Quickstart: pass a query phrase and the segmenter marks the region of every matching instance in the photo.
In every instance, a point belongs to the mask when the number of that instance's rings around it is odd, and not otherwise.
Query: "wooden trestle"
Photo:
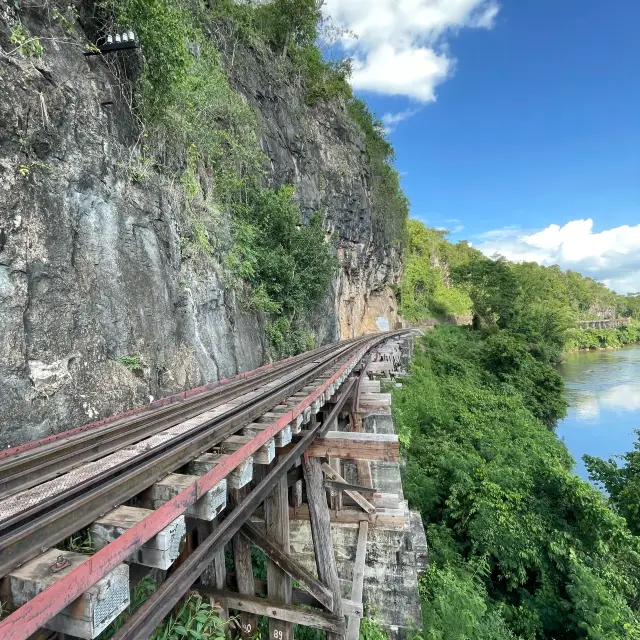
[[[396,496],[384,496],[373,487],[370,462],[399,462],[398,437],[392,434],[364,433],[359,403],[369,407],[389,406],[389,395],[379,393],[380,383],[370,381],[367,375],[368,358],[345,384],[343,393],[310,418],[309,429],[318,429],[319,434],[290,472],[281,478],[262,506],[233,538],[235,574],[229,577],[227,589],[201,584],[197,588],[223,609],[237,613],[236,633],[245,638],[254,635],[259,615],[268,618],[270,640],[288,640],[294,637],[294,624],[323,630],[328,640],[358,640],[363,610],[363,593],[366,553],[369,527],[383,526],[401,529],[406,524]],[[339,578],[330,522],[358,524],[357,546],[352,571],[352,581],[346,598]],[[315,560],[315,576],[296,559],[296,553],[290,549],[290,518],[309,521]],[[377,354],[368,374],[389,373],[397,369],[397,348],[382,348]],[[267,559],[267,583],[254,579],[249,549],[252,544],[263,551]],[[343,460],[356,461],[358,485],[349,484],[339,472]],[[293,450],[295,441],[278,450],[280,457]]]
[[[296,624],[324,630],[328,640],[357,640],[363,609],[363,589],[368,535],[377,527],[404,529],[406,510],[396,494],[379,492],[373,485],[370,461],[398,462],[398,436],[364,432],[359,406],[389,405],[388,399],[371,380],[381,372],[392,372],[398,369],[399,337],[388,344],[378,348],[372,361],[368,355],[335,366],[332,372],[303,388],[221,442],[215,452],[203,451],[180,469],[157,480],[133,499],[95,520],[90,528],[99,548],[91,565],[68,563],[58,584],[50,578],[41,586],[43,568],[37,557],[5,576],[3,592],[11,594],[14,604],[49,607],[48,619],[31,612],[22,634],[18,612],[0,624],[0,637],[7,640],[21,640],[33,632],[34,620],[47,619],[47,627],[63,634],[78,633],[77,637],[94,638],[129,602],[124,595],[96,625],[91,618],[93,609],[87,604],[82,623],[74,622],[71,612],[96,584],[96,576],[118,576],[126,582],[130,564],[169,571],[165,581],[115,636],[115,640],[143,640],[189,589],[197,589],[219,607],[222,618],[228,618],[230,635],[245,638],[255,637],[260,617],[267,617],[270,640],[292,640]],[[358,527],[357,544],[350,588],[341,583],[332,534],[332,522]],[[291,545],[291,522],[303,520],[310,528],[315,566],[311,568]],[[252,545],[262,550],[267,558],[267,582],[255,579],[251,555]],[[234,572],[227,575],[224,553],[227,543],[233,556]],[[148,439],[150,444],[179,432],[179,426]],[[81,596],[68,607],[63,585]],[[178,539],[184,532],[189,541],[178,558]],[[345,460],[356,467],[356,478],[344,471]],[[144,444],[135,444],[131,450],[146,451]],[[107,582],[103,583],[101,597],[110,590]]]

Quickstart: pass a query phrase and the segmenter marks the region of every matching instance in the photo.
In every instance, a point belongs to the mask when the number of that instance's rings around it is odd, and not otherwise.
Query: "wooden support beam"
[[[290,554],[284,552],[283,548],[265,535],[252,523],[248,521],[241,527],[241,532],[254,544],[263,550],[269,559],[285,571],[306,591],[318,602],[324,606],[327,610],[331,611],[333,607],[333,595],[331,591],[314,577],[301,565],[294,560]]]
[[[330,489],[329,493],[330,499],[330,508],[337,511],[343,509],[343,493],[342,489]],[[330,458],[327,466],[331,469],[340,477],[341,467],[341,461],[337,458]]]
[[[362,602],[357,602],[353,600],[342,598],[343,611],[344,615],[349,616],[350,618],[354,617],[361,618],[364,616],[364,608]]]
[[[362,522],[359,526],[359,531],[355,561],[353,571],[353,576],[351,596],[351,600],[357,603],[361,603],[363,595],[364,573],[366,557],[366,549],[368,533],[368,522]],[[360,618],[354,616],[350,616],[348,622],[347,633],[346,640],[358,640],[360,628]]]
[[[358,477],[358,481],[363,485],[373,487],[373,482],[370,464],[370,460],[357,460],[356,465]]]
[[[214,556],[213,561],[201,576],[203,583],[208,584],[217,588],[223,588],[226,583],[226,568],[224,551],[224,547],[221,547]],[[209,522],[198,520],[196,526],[198,544],[202,543],[210,534],[214,532],[218,525],[217,518],[215,521]]]
[[[376,508],[359,493],[357,491],[345,490],[345,493],[350,497],[366,512],[370,514],[375,514]],[[322,463],[322,469],[327,476],[332,479],[342,483],[346,482],[342,476],[333,469],[326,463]]]
[[[368,521],[373,526],[378,526],[388,529],[403,529],[406,521],[405,509],[376,509],[376,514],[369,514],[360,510],[348,509],[344,509],[338,512],[332,512],[327,508],[328,513],[327,518],[333,524],[343,524],[347,525],[358,524],[364,521]],[[290,509],[290,520],[310,520],[310,514],[309,505],[304,504],[297,509]]]
[[[253,573],[251,554],[251,543],[247,538],[239,533],[236,533],[232,539],[232,544],[237,588],[240,594],[255,596],[255,581]],[[254,614],[247,612],[242,612],[240,616],[240,633],[243,638],[251,638],[255,636],[258,628],[258,619]],[[247,493],[247,488],[231,490],[229,497],[231,503],[234,508],[240,504]]]
[[[211,586],[217,589],[223,589],[226,584],[226,564],[225,559],[224,546],[221,547],[215,551],[212,561],[201,575],[200,580],[203,584]],[[212,521],[196,520],[195,527],[197,539],[197,544],[200,545],[207,537],[213,533],[218,526],[217,518]],[[224,605],[220,617],[225,621],[229,619],[228,610]]]
[[[300,507],[303,501],[303,481],[302,464],[300,458],[298,458],[295,463],[294,471],[296,474],[296,479],[291,489],[291,506],[295,508]],[[287,480],[289,485],[289,477]]]
[[[289,554],[290,544],[289,519],[288,488],[286,476],[284,474],[278,481],[272,492],[268,495],[264,502],[265,524],[265,530],[267,537],[272,538],[281,548],[285,554]],[[267,557],[267,571],[268,597],[270,601],[285,605],[291,605],[292,589],[291,577],[275,562]],[[273,640],[293,640],[293,623],[269,616],[269,637]]]
[[[323,476],[320,461],[310,457],[305,453],[303,459],[303,468],[306,484],[310,522],[318,576],[323,583],[332,591],[334,599],[333,612],[337,617],[343,615],[341,590],[333,547],[329,514],[323,482]],[[327,640],[339,640],[344,638],[344,632],[327,632]]]
[[[369,460],[356,460],[356,466],[357,474],[359,483],[365,486],[373,487],[373,482]],[[361,413],[356,413],[354,416],[354,420],[352,424],[352,428],[354,432],[360,433],[364,432],[363,418]]]
[[[373,495],[380,492],[376,489],[368,486],[356,485],[338,481],[334,480],[325,480],[325,486],[330,489],[339,490],[343,491],[348,490],[355,491],[361,494],[366,495]]]
[[[358,482],[362,485],[370,487],[373,487],[373,483],[370,464],[369,460],[356,460],[356,467]],[[362,413],[357,413],[354,415],[354,419],[352,426],[353,431],[359,433],[364,433],[364,427]]]
[[[228,608],[269,617],[270,620],[274,619],[283,624],[293,627],[293,623],[323,630],[327,633],[327,638],[334,637],[344,637],[345,627],[344,617],[315,610],[306,609],[290,604],[275,603],[258,597],[242,595],[231,592],[198,587],[203,593],[219,602],[224,603]],[[279,640],[279,634],[276,638],[270,634],[270,639]]]
[[[334,431],[327,433],[324,438],[317,438],[307,450],[309,457],[323,457],[358,460],[373,460],[387,462],[399,462],[399,442],[396,434],[378,434]]]
[[[323,423],[319,432],[319,436],[323,436],[329,431],[337,428],[338,418],[343,409],[356,382],[356,378],[350,378],[344,385],[339,395],[332,404],[332,408],[328,415],[324,417]]]
[[[356,413],[359,411],[360,398],[363,381],[367,378],[366,373],[367,365],[371,356],[367,355],[361,362],[361,369],[357,379],[352,405],[351,407],[353,412]]]
[[[299,459],[296,464],[292,470],[288,472],[287,477],[288,486],[291,487],[297,482],[303,480],[303,473],[301,463],[298,466]]]
[[[292,588],[292,604],[301,604],[313,607],[317,607],[318,603],[316,599],[309,593],[300,589]],[[343,614],[347,616],[356,616],[361,618],[363,615],[363,607],[362,603],[357,603],[350,599],[342,598]],[[267,583],[263,580],[255,579],[255,595],[262,596],[267,596]],[[234,573],[227,573],[227,584],[230,589],[235,589],[237,585]]]

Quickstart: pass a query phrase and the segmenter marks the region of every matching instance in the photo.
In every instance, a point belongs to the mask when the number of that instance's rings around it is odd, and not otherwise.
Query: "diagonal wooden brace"
[[[375,506],[366,500],[359,492],[345,489],[345,493],[349,496],[366,512],[370,514],[375,514],[376,510]],[[328,477],[339,482],[346,483],[343,477],[339,474],[326,463],[322,463],[322,470]]]
[[[248,521],[240,529],[241,533],[248,538],[251,542],[264,551],[271,561],[276,564],[298,582],[299,586],[311,595],[330,612],[333,608],[333,593],[298,563],[276,543],[264,534],[252,522]]]

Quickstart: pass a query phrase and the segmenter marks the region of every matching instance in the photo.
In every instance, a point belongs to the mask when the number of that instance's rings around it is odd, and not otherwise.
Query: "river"
[[[569,354],[558,369],[565,380],[568,405],[568,416],[558,424],[557,434],[565,443],[576,462],[576,471],[582,478],[589,479],[582,458],[585,453],[605,458],[625,453],[631,450],[636,439],[634,429],[640,429],[640,345],[616,350],[579,352]]]

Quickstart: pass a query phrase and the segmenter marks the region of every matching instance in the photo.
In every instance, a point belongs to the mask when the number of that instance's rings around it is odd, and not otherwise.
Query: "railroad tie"
[[[273,423],[282,417],[282,415],[292,410],[296,405],[288,402],[285,404],[279,404],[272,408],[272,409],[255,420],[256,423]],[[300,432],[303,421],[303,415],[300,414],[288,425],[292,434],[297,434]]]
[[[199,476],[207,473],[227,459],[228,455],[216,453],[206,453],[191,461],[186,467],[186,473]],[[236,467],[226,478],[228,487],[232,489],[239,489],[249,484],[253,477],[253,456],[249,456]]]
[[[182,491],[189,488],[198,480],[199,476],[171,473],[140,494],[138,501],[143,508],[158,509]],[[185,516],[201,520],[211,521],[223,511],[226,505],[227,485],[225,478],[184,511]]]
[[[275,443],[273,437],[253,454],[254,464],[268,465],[275,459]],[[220,449],[222,453],[230,454],[236,451],[253,439],[251,436],[245,436],[235,435],[227,438],[220,445]]]
[[[145,566],[164,570],[168,569],[179,555],[180,542],[186,531],[185,520],[184,516],[179,516],[169,525],[163,529],[133,553],[127,561]],[[91,539],[97,550],[102,549],[137,524],[153,513],[153,510],[122,505],[114,509],[94,522],[90,528]]]
[[[288,424],[274,436],[275,448],[281,448],[292,442],[292,429]],[[269,423],[252,423],[243,428],[243,435],[250,436],[254,436],[268,428]]]
[[[89,640],[95,638],[121,613],[130,605],[129,586],[129,567],[125,564],[119,564],[73,602],[47,621],[44,626],[50,630]],[[52,548],[10,573],[8,579],[12,607],[20,607],[44,590],[63,578],[70,572],[88,559],[86,555]]]

